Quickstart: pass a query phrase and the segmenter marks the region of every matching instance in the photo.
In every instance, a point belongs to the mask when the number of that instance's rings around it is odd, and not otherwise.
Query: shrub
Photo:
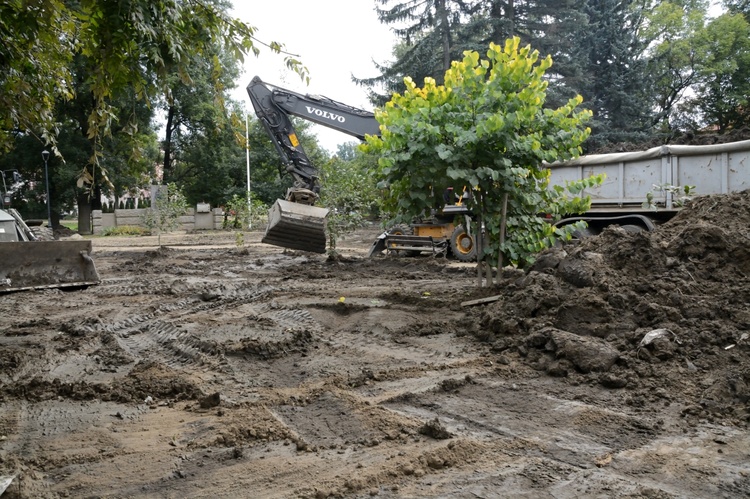
[[[137,226],[120,226],[116,227],[108,227],[102,230],[102,236],[146,236],[151,235],[151,231],[145,228]]]

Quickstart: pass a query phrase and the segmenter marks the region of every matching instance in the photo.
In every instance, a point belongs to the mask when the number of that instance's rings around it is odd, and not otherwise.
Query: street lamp
[[[42,151],[42,155],[45,165],[45,170],[46,192],[46,200],[48,219],[48,225],[51,231],[52,227],[51,215],[50,196],[49,184],[48,173],[48,159],[50,154],[48,150]]]

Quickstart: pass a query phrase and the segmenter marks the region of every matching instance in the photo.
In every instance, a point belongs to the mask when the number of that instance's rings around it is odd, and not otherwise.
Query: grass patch
[[[61,220],[59,224],[75,232],[79,231],[78,230],[78,224],[77,220]]]
[[[143,227],[135,226],[126,226],[109,227],[102,229],[102,236],[147,236],[151,235],[151,231]]]

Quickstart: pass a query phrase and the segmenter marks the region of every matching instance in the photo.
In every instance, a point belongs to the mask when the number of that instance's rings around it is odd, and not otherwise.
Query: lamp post
[[[45,150],[41,152],[45,165],[45,171],[46,193],[46,200],[48,219],[48,225],[51,231],[52,227],[51,215],[50,196],[49,184],[48,173],[48,165],[49,151]]]

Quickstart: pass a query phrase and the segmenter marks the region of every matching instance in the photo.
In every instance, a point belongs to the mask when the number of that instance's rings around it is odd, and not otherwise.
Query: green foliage
[[[741,14],[725,14],[713,20],[706,27],[700,45],[702,62],[699,73],[699,81],[695,89],[695,97],[687,100],[686,107],[697,109],[701,116],[703,124],[715,124],[721,132],[734,128],[740,128],[750,124],[750,22]]]
[[[683,207],[690,201],[695,194],[696,186],[690,185],[676,186],[669,184],[654,184],[651,191],[647,192],[646,199],[642,204],[642,208],[657,212],[659,203],[654,198],[654,192],[665,192],[672,195],[672,206],[677,207]]]
[[[421,89],[409,78],[404,79],[408,90],[402,95],[396,94],[376,116],[384,129],[381,137],[369,137],[364,150],[380,155],[379,166],[382,186],[389,188],[384,204],[387,209],[413,216],[429,211],[434,203],[433,192],[441,192],[446,185],[468,185],[474,192],[474,209],[490,235],[489,254],[503,250],[513,263],[524,264],[532,260],[535,252],[561,237],[539,213],[579,212],[589,206],[589,199],[574,195],[582,186],[570,185],[566,193],[549,187],[549,173],[543,163],[572,159],[581,153],[581,144],[588,136],[589,130],[583,126],[592,113],[577,109],[582,100],[579,95],[556,109],[544,107],[548,83],[543,76],[552,63],[550,56],[543,59],[528,46],[521,47],[518,37],[506,41],[504,47],[491,43],[485,61],[475,52],[465,52],[463,60],[453,62],[442,86],[428,78]],[[512,241],[501,248],[499,236],[502,201],[507,193],[509,201],[507,233]],[[597,179],[583,181],[595,183]]]
[[[251,203],[248,205],[246,196],[234,195],[230,201],[224,206],[225,218],[223,225],[223,229],[241,229],[256,228],[266,223],[269,206],[251,194]]]
[[[696,53],[700,52],[701,40],[704,36],[707,2],[703,0],[683,0],[658,2],[651,10],[646,11],[645,15],[647,22],[640,35],[648,42],[647,59],[647,69],[650,76],[651,90],[655,111],[654,122],[660,125],[663,131],[672,131],[676,124],[674,117],[678,105],[684,94],[697,80],[700,68],[700,61],[696,59]]]
[[[443,84],[443,56],[459,60],[464,50],[482,51],[490,41],[496,42],[515,35],[544,54],[551,54],[556,64],[546,72],[548,80],[556,83],[546,92],[549,106],[564,105],[569,98],[579,94],[594,115],[587,125],[593,130],[583,146],[588,153],[619,142],[641,143],[666,142],[683,133],[716,126],[721,133],[746,126],[750,120],[748,102],[750,79],[746,45],[750,37],[741,19],[750,23],[750,3],[746,0],[723,0],[728,15],[709,20],[708,11],[719,3],[705,0],[644,1],[640,0],[543,0],[466,2],[461,0],[376,0],[381,21],[392,26],[400,41],[393,51],[393,61],[377,66],[380,76],[354,80],[371,90],[371,103],[382,107],[393,92],[404,93],[403,75],[410,75],[416,83],[430,77]],[[387,96],[376,93],[378,88],[385,89]]]
[[[374,175],[375,165],[375,158],[366,156],[361,151],[354,151],[354,157],[350,160],[346,161],[336,157],[325,163],[321,169],[322,186],[321,193],[321,204],[330,210],[327,221],[327,230],[329,241],[329,251],[336,252],[337,241],[346,234],[366,225],[367,219],[377,201],[377,189]]]
[[[234,59],[241,60],[246,54],[259,54],[254,27],[230,16],[227,2],[216,0],[133,0],[125,2],[100,0],[65,2],[58,0],[42,0],[34,2],[18,1],[3,2],[0,8],[0,151],[10,149],[15,133],[35,135],[58,156],[63,156],[55,141],[63,119],[55,111],[57,101],[69,101],[75,98],[92,105],[82,118],[86,123],[82,131],[93,146],[78,176],[78,187],[93,191],[103,178],[108,185],[104,145],[105,138],[115,135],[115,125],[121,127],[124,138],[138,133],[138,120],[124,116],[116,99],[125,91],[131,92],[133,99],[153,104],[158,95],[170,99],[172,77],[176,75],[185,83],[190,83],[195,59],[203,58],[210,64],[216,104],[222,104],[221,93],[225,84],[220,77],[224,66],[214,50],[220,46]],[[285,61],[287,67],[307,80],[307,70],[294,56],[286,56]],[[87,89],[82,95],[76,95],[76,79],[85,80]],[[86,71],[79,74],[74,66],[75,58],[84,58]],[[265,43],[272,52],[282,52],[283,44]]]
[[[161,233],[176,230],[179,226],[179,217],[185,214],[188,204],[185,197],[179,188],[174,184],[170,182],[165,189],[163,185],[157,192],[154,207],[147,209],[142,217],[143,225],[150,230],[156,230],[159,236],[159,246]]]
[[[249,218],[250,227],[256,229],[264,226],[267,222],[268,218],[267,214],[270,207],[261,200],[252,195],[251,196],[251,200]]]
[[[116,227],[107,227],[102,230],[102,236],[147,236],[152,234],[149,229],[137,226],[118,226]]]
[[[224,221],[223,228],[228,229],[244,229],[249,227],[250,219],[250,208],[248,205],[247,198],[235,194],[230,201],[226,203],[224,208],[225,212],[228,216]]]

